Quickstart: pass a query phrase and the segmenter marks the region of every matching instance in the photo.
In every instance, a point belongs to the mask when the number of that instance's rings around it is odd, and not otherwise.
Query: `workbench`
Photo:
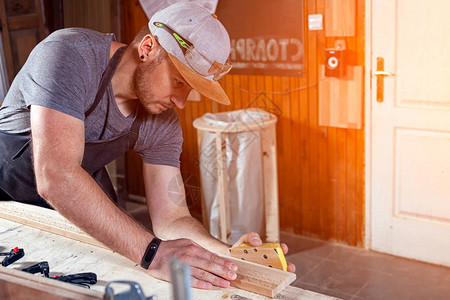
[[[172,299],[172,287],[170,283],[156,279],[150,276],[141,267],[124,257],[104,247],[85,242],[80,239],[73,239],[63,236],[66,229],[64,226],[74,226],[73,224],[65,225],[58,225],[64,218],[55,211],[47,210],[43,211],[38,207],[31,207],[36,213],[35,218],[40,218],[39,212],[50,213],[51,221],[42,220],[43,224],[54,222],[54,224],[48,224],[48,228],[44,226],[35,226],[36,220],[30,222],[9,215],[5,217],[7,209],[3,206],[9,203],[0,201],[0,252],[6,252],[15,247],[24,248],[25,256],[16,262],[7,267],[0,267],[0,296],[4,297],[8,286],[5,282],[9,276],[16,278],[22,277],[21,281],[29,284],[42,286],[49,282],[48,290],[56,285],[66,287],[72,293],[88,294],[89,297],[78,297],[88,299],[102,298],[107,283],[116,280],[130,280],[138,282],[141,286],[146,296],[156,295],[158,299]],[[73,285],[45,278],[40,274],[33,275],[20,271],[16,271],[42,261],[48,261],[50,268],[50,276],[89,272],[97,273],[98,282],[89,290]],[[193,299],[234,299],[233,295],[237,295],[251,299],[269,299],[263,296],[232,287],[224,289],[219,287],[211,290],[192,289]],[[298,288],[289,286],[275,298],[280,299],[334,299],[334,298]],[[48,231],[53,226],[57,234]],[[18,289],[14,289],[14,293],[19,293]],[[84,234],[80,230],[80,237]],[[38,295],[33,293],[32,298]]]

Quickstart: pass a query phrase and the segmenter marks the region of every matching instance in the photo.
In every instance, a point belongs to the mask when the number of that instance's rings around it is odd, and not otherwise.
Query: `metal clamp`
[[[156,300],[156,296],[146,297],[143,292],[141,286],[137,282],[129,281],[111,281],[106,285],[105,289],[104,300]]]

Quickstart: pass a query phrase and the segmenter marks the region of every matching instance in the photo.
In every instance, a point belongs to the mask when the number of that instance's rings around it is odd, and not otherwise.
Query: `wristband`
[[[144,255],[141,262],[141,267],[145,269],[148,269],[151,263],[154,258],[159,247],[161,241],[159,238],[155,237],[153,239],[148,246]]]

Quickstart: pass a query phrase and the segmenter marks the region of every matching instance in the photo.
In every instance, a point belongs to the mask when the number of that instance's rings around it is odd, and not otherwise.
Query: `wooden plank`
[[[207,210],[205,199],[204,197],[204,193],[202,192],[200,196],[201,198],[202,219],[203,226],[207,229],[208,232],[210,232],[209,219],[209,213]],[[204,130],[197,130],[197,141],[198,155],[198,159],[199,165],[200,165],[202,146],[204,134]],[[202,185],[201,180],[201,176],[199,176],[199,178],[200,188]]]
[[[290,93],[290,97],[291,125],[292,123],[289,139],[291,142],[291,158],[290,163],[294,166],[299,166],[301,159],[301,132],[302,130],[300,122],[294,120],[300,120],[300,88],[303,87],[300,77],[290,77],[289,89],[293,89]],[[291,178],[297,178],[297,180],[292,181],[289,183],[291,187],[292,199],[285,202],[285,211],[281,212],[281,209],[279,214],[285,216],[282,220],[280,217],[280,227],[288,228],[289,231],[294,232],[295,229],[293,224],[301,224],[298,220],[298,216],[300,215],[301,207],[301,195],[298,195],[298,191],[301,190],[301,168],[297,167],[293,167],[290,172]]]
[[[278,182],[277,165],[276,130],[275,124],[271,124],[271,125],[261,130],[260,141],[262,149],[263,185],[265,221],[266,242],[280,242],[279,228]]]
[[[83,242],[92,245],[108,249],[108,248],[74,225],[55,210],[46,209],[22,203],[10,201],[0,201],[0,218],[23,224],[46,231]]]
[[[224,258],[233,262],[238,266],[238,275],[236,279],[231,282],[231,286],[235,287],[270,297],[274,297],[278,294],[296,279],[295,273],[291,273],[276,269],[271,268],[254,263],[226,256]]]
[[[50,275],[71,274],[85,272],[96,272],[99,282],[95,285],[91,286],[91,290],[103,292],[107,282],[115,280],[133,280],[140,284],[146,295],[156,295],[162,299],[168,299],[170,295],[170,284],[151,277],[139,266],[122,256],[108,249],[90,245],[75,239],[79,237],[79,231],[72,235],[66,233],[64,237],[29,226],[18,223],[24,219],[16,217],[16,222],[5,220],[2,215],[0,219],[0,243],[4,249],[9,249],[17,246],[18,234],[20,234],[20,245],[25,251],[25,257],[7,268],[27,267],[38,261],[47,260],[50,266]],[[237,264],[239,269],[237,281],[233,283],[233,287],[225,289],[203,290],[193,289],[194,299],[229,299],[234,294],[253,299],[267,299],[261,294],[272,295],[280,294],[276,298],[283,299],[330,299],[330,297],[288,286],[295,278],[295,274],[236,259],[226,256],[225,258]],[[51,223],[43,226],[43,230],[48,230],[52,226],[59,226],[68,221],[60,216],[58,221],[54,222],[45,217],[42,222],[34,222],[35,226],[42,226],[46,220]],[[46,209],[32,206],[36,217],[47,216]],[[4,208],[19,203],[2,201],[0,205],[0,211],[4,212]],[[57,214],[52,214],[54,219],[58,219]],[[25,208],[20,203],[18,207]]]
[[[18,270],[2,267],[0,270],[0,299],[13,299],[18,300],[35,299],[58,300],[67,299],[80,300],[103,299],[103,293],[98,291],[78,287],[74,285],[51,279],[37,276]]]
[[[16,30],[28,29],[31,27],[38,27],[40,26],[40,22],[39,15],[35,14],[31,14],[33,15],[28,15],[9,17],[7,18],[9,30],[13,31]]]
[[[290,94],[286,92],[289,90],[289,77],[273,77],[273,101],[280,110],[278,116],[280,125],[279,129],[276,133],[282,143],[278,141],[278,146],[277,153],[279,153],[276,160],[279,170],[285,170],[282,172],[278,172],[279,184],[279,197],[282,201],[278,200],[279,205],[286,210],[288,203],[292,203],[293,187],[291,183],[290,185],[289,179],[292,175],[292,169],[289,168],[291,161],[285,158],[292,157],[293,152],[290,137],[290,133],[292,130],[290,102]]]
[[[357,185],[357,206],[356,211],[357,217],[355,227],[356,225],[356,232],[357,236],[356,241],[356,246],[365,248],[365,172],[365,121],[363,116],[363,122],[361,130],[357,131],[356,150],[357,157],[356,166],[356,171],[357,177],[356,181]],[[357,59],[356,64],[359,65],[364,66],[365,62],[365,20],[363,16],[365,15],[365,6],[366,2],[363,0],[357,0],[357,17],[356,46]],[[365,90],[368,87],[363,84],[363,95],[366,95]],[[364,106],[363,104],[362,114],[364,117]]]
[[[230,87],[230,92],[229,97],[230,95],[232,100],[233,98],[233,104],[234,110],[241,109],[239,108],[245,107],[242,102],[242,99],[240,91],[238,87],[240,86],[240,75],[229,75],[233,78],[232,79]]]
[[[356,7],[355,0],[325,0],[325,7],[326,11],[325,18],[325,33],[327,37],[336,36],[355,36],[356,20]]]
[[[319,188],[320,181],[319,174],[319,161],[318,136],[319,132],[318,123],[318,110],[317,85],[318,76],[317,65],[319,49],[317,43],[317,31],[308,31],[308,40],[307,65],[308,71],[307,76],[309,88],[308,93],[309,102],[308,111],[309,148],[309,157],[308,162],[310,170],[309,179],[310,177],[310,194],[309,199],[306,199],[305,204],[306,211],[305,212],[305,217],[307,221],[307,225],[305,228],[309,236],[317,237],[320,233]],[[308,14],[313,14],[317,12],[317,0],[308,0]]]
[[[292,167],[300,169],[300,191],[296,193],[299,197],[299,201],[302,205],[298,205],[294,211],[295,215],[294,217],[296,221],[294,224],[295,233],[299,234],[303,234],[307,233],[308,224],[308,219],[306,218],[307,212],[307,203],[311,197],[310,170],[309,161],[311,150],[310,152],[309,126],[309,117],[308,113],[309,101],[308,92],[309,88],[306,88],[300,92],[300,96],[299,119],[294,121],[300,123],[300,148],[297,150],[300,156],[299,165]],[[309,80],[305,78],[300,79],[301,86],[309,87]],[[300,216],[300,221],[297,220]],[[283,219],[284,215],[280,217]]]
[[[325,77],[325,66],[320,64],[319,69],[319,125],[344,128],[361,129],[362,125],[362,101],[363,95],[362,91],[363,85],[362,79],[363,77],[363,71],[362,66],[348,66],[346,75],[341,78]]]
[[[337,142],[338,146],[336,160],[337,158],[337,207],[336,211],[337,219],[337,226],[336,239],[339,241],[346,241],[346,227],[347,195],[347,172],[351,172],[354,170],[347,170],[346,147],[347,147],[346,138],[346,134],[344,129],[337,129]]]
[[[347,143],[346,152],[347,166],[352,170],[356,170],[353,172],[347,172],[347,202],[346,215],[345,219],[347,220],[346,239],[349,243],[353,245],[357,243],[356,239],[357,235],[356,228],[357,203],[357,199],[356,166],[356,130],[348,130],[346,133],[346,137]]]
[[[111,19],[113,16],[111,10],[111,0],[99,0],[95,1],[85,0],[63,0],[64,28],[73,27],[81,27],[88,28],[102,32],[113,32]]]
[[[338,196],[337,192],[338,190],[338,167],[337,154],[338,148],[337,131],[341,129],[330,127],[328,131],[328,173],[327,177],[329,182],[329,213],[328,218],[330,234],[329,239],[336,239],[337,233],[337,225],[338,217],[337,219]]]
[[[220,238],[223,243],[228,243],[231,236],[231,232],[230,228],[231,222],[231,218],[229,208],[228,185],[228,180],[226,162],[226,154],[224,134],[220,132],[216,132],[215,142],[216,148],[216,157],[218,182],[219,196],[219,211],[220,233]]]
[[[365,166],[364,162],[365,158],[364,131],[357,131],[356,144],[356,169],[357,167],[356,174],[357,193],[356,195],[357,199],[356,216],[356,235],[357,233],[356,241],[356,245],[360,247],[364,247],[365,243],[365,217],[364,213],[365,209],[365,179],[364,174],[365,170],[364,166]]]

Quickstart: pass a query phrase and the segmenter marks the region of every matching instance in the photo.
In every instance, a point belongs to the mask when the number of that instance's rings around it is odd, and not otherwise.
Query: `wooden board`
[[[324,126],[345,128],[358,129],[362,129],[362,120],[363,84],[362,80],[363,76],[363,70],[362,66],[348,66],[347,71],[345,76],[341,78],[329,77],[325,77],[325,66],[320,64],[319,69],[319,126]]]
[[[95,272],[98,277],[98,284],[91,286],[92,290],[103,293],[106,283],[115,280],[131,279],[139,283],[147,296],[157,295],[159,299],[167,299],[171,297],[171,284],[151,277],[139,266],[122,256],[106,248],[99,243],[94,246],[91,238],[78,229],[71,234],[72,225],[56,212],[20,203],[0,201],[0,251],[6,251],[17,246],[24,249],[25,257],[6,268],[22,269],[43,260],[48,260],[50,267],[50,276],[88,272]],[[214,289],[209,291],[193,289],[193,299],[229,299],[233,295],[238,295],[252,299],[267,299],[266,297],[241,289],[244,288],[273,295],[281,291],[276,297],[280,299],[297,299],[301,297],[308,299],[330,299],[330,297],[288,286],[295,278],[295,274],[237,260],[236,263],[240,270],[237,281],[233,286],[226,289]],[[16,223],[24,220],[24,215],[30,215],[33,211],[32,221],[27,220],[26,224]],[[72,239],[82,236],[83,242]],[[267,275],[269,271],[275,271],[274,275]],[[44,223],[49,220],[52,225]],[[31,227],[42,227],[43,230]],[[5,215],[10,220],[5,220]],[[52,226],[58,226],[57,230]]]
[[[41,7],[41,1],[35,0],[18,0],[14,1],[0,1],[0,19],[2,30],[3,51],[5,56],[5,61],[10,84],[15,76],[19,71],[25,62],[32,49],[45,37],[44,26]]]
[[[28,225],[32,227],[40,229],[92,245],[109,249],[107,247],[84,232],[61,215],[57,211],[11,201],[0,202],[0,217],[9,220],[22,224]]]
[[[296,278],[296,274],[272,268],[258,264],[234,258],[227,256],[226,259],[231,261],[238,266],[237,278],[233,281],[231,281],[231,286],[237,287],[249,291],[270,297],[274,297],[293,282]]]
[[[64,299],[84,300],[99,299],[103,298],[103,293],[102,293],[88,289],[80,288],[73,285],[50,279],[32,275],[28,273],[13,269],[1,267],[0,270],[0,299],[13,299],[17,300],[26,299],[30,299],[30,294],[35,299],[57,300]]]
[[[356,30],[356,0],[325,0],[325,33],[327,37],[333,37],[337,36],[341,37],[346,36],[355,36]]]

